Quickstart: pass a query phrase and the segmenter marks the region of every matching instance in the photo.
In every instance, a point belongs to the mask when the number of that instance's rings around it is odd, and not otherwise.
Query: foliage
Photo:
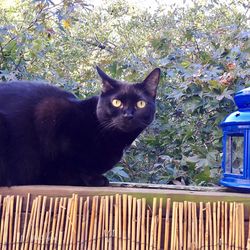
[[[130,81],[136,81],[143,78],[152,68],[160,66],[162,70],[162,78],[158,93],[157,102],[158,109],[155,121],[145,133],[137,139],[119,165],[107,174],[112,180],[142,182],[209,185],[217,182],[220,173],[221,151],[221,131],[218,125],[223,118],[235,108],[232,96],[235,91],[249,85],[250,81],[249,59],[250,45],[249,17],[248,13],[250,6],[248,1],[238,0],[222,3],[215,0],[206,1],[196,0],[189,6],[173,6],[169,8],[159,5],[157,11],[140,10],[121,1],[112,2],[108,1],[101,8],[96,8],[82,0],[69,1],[35,0],[16,1],[16,6],[6,6],[0,3],[0,78],[4,81],[16,79],[43,79],[62,86],[82,97],[98,93],[99,86],[94,67],[97,63],[113,77]]]

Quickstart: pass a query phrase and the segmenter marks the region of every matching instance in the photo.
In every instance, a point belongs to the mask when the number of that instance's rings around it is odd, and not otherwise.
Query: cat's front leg
[[[85,186],[97,186],[95,187],[103,186],[107,186],[109,185],[109,181],[108,180],[105,176],[101,175],[94,175],[90,176],[84,175],[86,176],[82,176],[83,181]]]

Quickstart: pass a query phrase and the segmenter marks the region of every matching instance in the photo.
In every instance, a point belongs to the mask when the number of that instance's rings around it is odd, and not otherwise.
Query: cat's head
[[[144,129],[154,120],[155,106],[155,100],[157,88],[160,78],[160,69],[158,68],[154,69],[145,79],[145,80],[139,83],[129,83],[113,79],[106,74],[98,67],[97,68],[98,74],[100,75],[102,82],[102,91],[99,97],[97,108],[97,117],[102,127],[106,129],[119,130],[127,133]]]

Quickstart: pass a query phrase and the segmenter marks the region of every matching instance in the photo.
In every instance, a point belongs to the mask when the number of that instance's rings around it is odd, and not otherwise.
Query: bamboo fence
[[[88,197],[84,198],[74,194],[70,197],[55,197],[51,198],[39,195],[33,198],[28,194],[26,198],[18,195],[0,197],[0,249],[9,250],[26,250],[30,249],[39,250],[45,249],[50,250],[97,250],[101,249],[108,250],[116,249],[121,250],[153,250],[205,249],[223,250],[230,249],[250,249],[250,227],[249,220],[245,218],[247,213],[243,203],[219,201],[215,202],[197,203],[188,201],[178,202],[173,201],[169,198],[153,198],[153,202],[150,206],[144,198],[136,198],[131,195],[123,194]]]

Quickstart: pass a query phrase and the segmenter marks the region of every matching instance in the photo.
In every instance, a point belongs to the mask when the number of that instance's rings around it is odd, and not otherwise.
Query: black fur
[[[50,85],[38,83],[24,82],[0,83],[0,186],[43,184],[70,185],[108,185],[108,180],[101,175],[111,168],[121,159],[124,149],[130,145],[133,141],[153,120],[155,109],[155,95],[160,73],[160,69],[155,69],[142,83],[130,84],[115,80],[106,75],[101,69],[97,68],[98,72],[102,79],[102,93],[85,100],[79,100],[72,94]],[[113,106],[111,101],[115,98],[122,101],[123,105],[118,108]],[[147,104],[145,108],[141,109],[136,108],[136,103],[140,100],[144,100]]]

